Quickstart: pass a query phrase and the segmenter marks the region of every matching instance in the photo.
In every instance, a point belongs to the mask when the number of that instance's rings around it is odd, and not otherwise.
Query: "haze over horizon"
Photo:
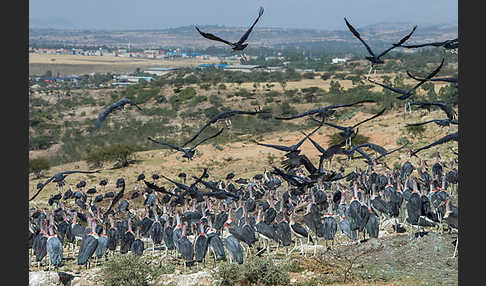
[[[76,2],[56,0],[29,0],[29,27],[47,27],[73,29],[120,30],[151,29],[162,29],[193,25],[211,25],[245,27],[251,24],[257,16],[259,6],[265,7],[265,13],[258,23],[260,27],[315,29],[322,30],[345,30],[344,16],[357,28],[380,23],[412,23],[417,25],[458,24],[458,0],[416,0],[400,1],[378,0],[350,0],[343,2],[330,2],[303,0],[299,1],[287,0],[248,0],[240,2],[233,1],[215,0],[205,2],[192,0],[176,2],[149,0],[137,2],[124,0],[107,0],[101,1],[87,0],[80,2]]]

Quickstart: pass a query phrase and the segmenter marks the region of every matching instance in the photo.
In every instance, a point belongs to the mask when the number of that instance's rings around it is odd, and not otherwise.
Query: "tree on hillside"
[[[134,154],[138,149],[136,145],[130,144],[120,143],[93,150],[89,152],[85,160],[94,167],[102,167],[105,162],[114,161],[115,163],[114,168],[122,168],[127,166],[134,161]]]
[[[34,174],[36,177],[36,179],[39,179],[41,176],[42,171],[45,170],[49,169],[50,167],[48,160],[44,158],[36,158],[38,159],[33,159],[29,160],[29,173],[34,173]]]

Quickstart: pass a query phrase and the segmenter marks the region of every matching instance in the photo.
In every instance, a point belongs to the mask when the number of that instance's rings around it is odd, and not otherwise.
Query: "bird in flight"
[[[377,64],[382,64],[385,62],[380,58],[383,56],[393,49],[397,47],[400,47],[403,43],[409,39],[414,32],[418,26],[414,26],[411,32],[401,39],[398,43],[392,44],[392,46],[384,51],[380,54],[378,56],[373,52],[369,46],[361,37],[358,31],[348,22],[346,18],[344,18],[346,24],[349,29],[353,34],[353,35],[361,41],[371,56],[366,56],[365,58],[369,60],[371,62],[371,66],[368,75],[371,73],[373,67]]]
[[[354,129],[358,126],[381,115],[385,112],[386,108],[383,108],[381,111],[374,115],[364,120],[357,123],[352,126],[347,126],[345,127],[333,124],[328,122],[320,121],[314,118],[310,118],[313,120],[319,123],[320,124],[325,124],[334,128],[342,130],[344,132],[339,133],[347,142],[349,139],[349,144],[351,144],[351,138],[355,133]]]
[[[249,29],[243,35],[237,42],[232,43],[210,33],[206,33],[201,31],[197,26],[195,26],[196,30],[204,37],[211,40],[219,41],[231,46],[233,51],[241,51],[245,49],[249,43],[245,43],[257,22],[263,14],[264,10],[263,7],[260,7],[259,14],[257,18]]]
[[[458,125],[458,121],[457,120],[443,119],[434,119],[423,122],[413,123],[405,125],[408,127],[411,126],[418,126],[427,124],[432,123],[434,123],[441,127],[444,127],[451,126],[451,124],[456,125]]]
[[[406,72],[409,77],[417,81],[428,81],[441,82],[456,83],[458,82],[458,78],[454,77],[450,77],[432,78],[428,79],[424,78],[421,78],[413,75],[408,71]]]
[[[419,148],[411,153],[412,156],[416,156],[417,153],[423,150],[428,149],[434,146],[446,143],[453,140],[456,141],[458,141],[458,132],[454,132],[456,133],[449,134],[428,145]]]
[[[192,147],[188,149],[187,149],[169,144],[165,142],[158,141],[150,137],[147,139],[155,143],[167,146],[173,149],[184,153],[183,157],[192,160],[193,156],[194,156],[196,147],[203,143],[204,142],[215,137],[219,135],[223,132],[224,128],[223,128],[215,134],[211,136],[204,139]]]
[[[368,78],[368,82],[369,81],[382,87],[390,90],[397,93],[402,94],[401,96],[397,97],[397,99],[403,100],[407,99],[413,95],[414,95],[414,91],[424,83],[430,79],[438,73],[442,67],[444,62],[443,58],[442,61],[440,65],[433,71],[423,80],[418,83],[413,87],[407,90],[404,90],[386,85],[381,83],[379,83]]]
[[[282,120],[290,120],[303,117],[305,116],[312,115],[317,113],[319,117],[323,120],[335,113],[335,108],[348,107],[353,106],[362,103],[373,103],[377,101],[373,100],[362,100],[357,102],[348,104],[334,105],[327,106],[314,109],[305,112],[291,117],[275,117],[275,119]]]
[[[445,112],[449,120],[451,121],[456,119],[456,113],[452,108],[452,107],[443,102],[412,102],[409,104],[413,105],[417,105],[421,108],[428,108],[431,106],[436,106],[440,108],[441,110]]]
[[[195,139],[208,127],[212,124],[217,122],[219,120],[223,119],[227,119],[231,117],[236,115],[241,114],[255,115],[261,113],[269,113],[269,111],[263,111],[259,110],[255,111],[248,111],[232,110],[228,110],[230,111],[225,111],[220,113],[216,115],[207,122],[194,136],[182,145],[182,147],[184,147]],[[229,121],[229,125],[231,124]]]
[[[143,109],[129,99],[128,98],[124,98],[119,101],[112,104],[105,109],[99,113],[96,123],[95,132],[100,129],[101,125],[105,120],[108,116],[110,114],[114,111],[117,110],[124,110],[124,106],[128,104],[134,105],[141,111],[143,111]]]
[[[289,154],[296,154],[300,153],[300,149],[299,151],[298,149],[303,143],[306,139],[317,131],[323,125],[321,124],[310,133],[307,135],[305,135],[305,137],[295,144],[290,146],[286,146],[269,144],[260,143],[254,140],[252,141],[257,144],[261,146],[273,148],[282,151],[287,152],[287,157],[292,156]]]
[[[454,49],[458,48],[458,38],[455,38],[455,39],[443,41],[444,42],[434,42],[421,44],[409,45],[403,45],[400,47],[409,48],[416,48],[428,46],[441,47],[443,47],[448,50],[450,49]]]

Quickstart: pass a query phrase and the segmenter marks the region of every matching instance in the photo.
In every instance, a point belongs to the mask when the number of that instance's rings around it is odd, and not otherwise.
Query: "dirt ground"
[[[277,264],[296,263],[294,268],[289,271],[290,285],[300,286],[325,285],[458,285],[458,256],[452,257],[457,233],[448,233],[446,229],[442,234],[430,228],[427,234],[422,237],[416,238],[414,234],[416,230],[407,228],[408,232],[401,234],[386,234],[376,239],[365,240],[358,244],[348,244],[348,239],[343,237],[340,230],[336,236],[335,246],[328,250],[324,250],[324,244],[321,240],[317,247],[316,256],[313,256],[313,246],[304,244],[307,253],[306,257],[301,256],[298,249],[286,256],[282,246],[275,255],[275,248],[270,258]],[[160,279],[156,285],[161,285],[182,279],[186,280],[193,275],[202,275],[207,276],[217,270],[220,265],[227,262],[218,261],[215,266],[212,259],[204,264],[198,264],[184,271],[180,260],[170,256],[163,259],[164,263],[176,265],[175,273],[170,275],[170,279]],[[59,271],[73,273],[81,277],[79,282],[87,283],[99,282],[103,262],[99,261],[97,265],[88,270],[77,265],[69,251],[65,250],[65,260]],[[146,249],[142,257],[149,263],[159,263],[163,251],[156,250],[152,255],[151,245],[146,243]],[[49,273],[44,265],[39,272],[36,265],[32,265],[30,269],[31,275]],[[194,282],[188,282],[184,285],[218,285],[217,279],[209,278],[205,284]],[[346,282],[344,277],[346,271]]]

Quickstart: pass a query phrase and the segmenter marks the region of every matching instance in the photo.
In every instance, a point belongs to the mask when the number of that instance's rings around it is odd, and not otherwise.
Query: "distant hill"
[[[142,48],[169,47],[183,47],[206,48],[212,46],[224,46],[224,44],[208,40],[200,36],[193,26],[185,26],[174,28],[151,30],[82,30],[69,27],[69,22],[64,26],[69,28],[59,28],[64,23],[62,19],[55,19],[48,23],[35,23],[31,18],[32,23],[29,35],[30,44],[41,43],[62,43],[78,45],[93,45],[124,46],[129,42],[134,47]],[[312,29],[295,29],[272,27],[256,27],[248,39],[252,47],[264,46],[269,47],[298,46],[302,47],[323,44],[340,45],[350,47],[362,45],[346,28],[343,23],[343,29],[332,31]],[[374,47],[379,48],[386,47],[411,31],[414,25],[409,23],[380,23],[361,27],[356,27],[367,42]],[[439,41],[458,37],[458,26],[451,24],[438,24],[434,25],[419,26],[414,34],[407,43],[417,43],[427,41]],[[230,41],[237,41],[248,27],[235,27],[200,25],[201,30],[213,33]]]
[[[29,17],[29,29],[71,29],[76,28],[76,27],[73,23],[66,19],[65,18],[55,17],[44,19],[46,18],[35,18]]]

